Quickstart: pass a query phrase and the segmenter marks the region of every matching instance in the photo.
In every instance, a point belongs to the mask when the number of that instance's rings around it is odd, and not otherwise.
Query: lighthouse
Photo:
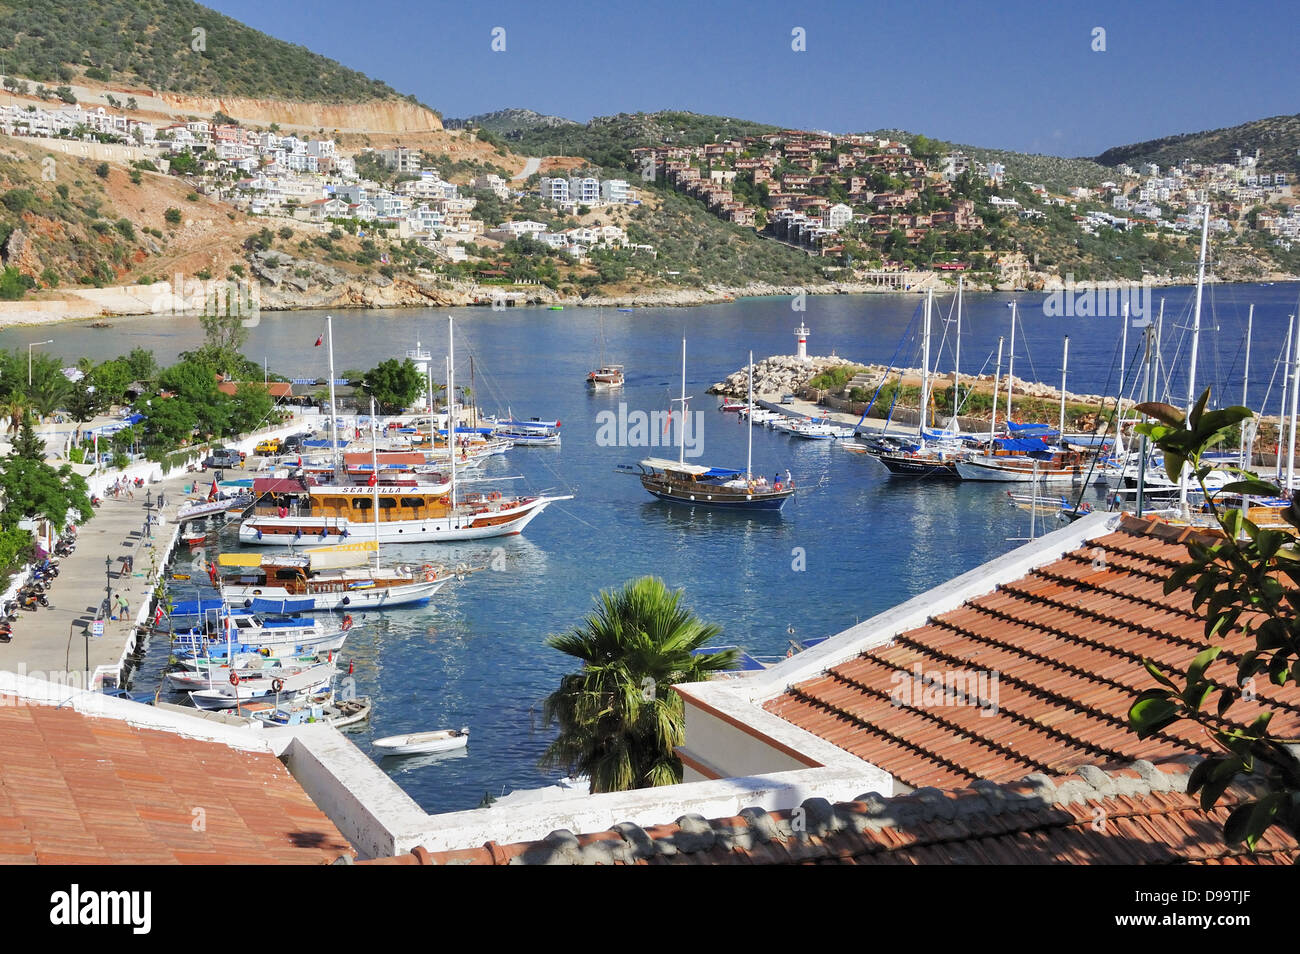
[[[796,357],[800,362],[808,362],[807,349],[807,336],[810,330],[801,322],[800,326],[794,332],[797,340]]]
[[[420,374],[425,377],[426,381],[431,379],[432,363],[432,357],[430,351],[422,348],[418,338],[415,349],[405,351],[405,357],[411,360]],[[413,409],[420,411],[429,410],[426,394],[427,388],[421,387],[421,393],[412,405]]]

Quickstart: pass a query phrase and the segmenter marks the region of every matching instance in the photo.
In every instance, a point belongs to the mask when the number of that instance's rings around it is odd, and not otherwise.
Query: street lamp
[[[49,344],[53,343],[53,339],[44,341],[29,343],[29,391],[32,385],[32,349],[37,346]]]
[[[106,600],[104,618],[107,619],[111,615],[112,609],[111,578],[111,571],[112,561],[110,556],[106,554],[105,558],[106,580]]]
[[[151,538],[151,517],[152,505],[151,490],[146,489],[146,495],[145,508],[146,512],[145,529],[145,538]]]

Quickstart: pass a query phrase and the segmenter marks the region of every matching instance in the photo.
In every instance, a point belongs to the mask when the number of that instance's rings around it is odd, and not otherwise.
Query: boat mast
[[[1122,305],[1122,329],[1119,386],[1120,403],[1117,407],[1117,420],[1122,419],[1122,401],[1125,392],[1127,349],[1127,338],[1129,307],[1127,300]]]
[[[1288,451],[1285,488],[1289,497],[1293,492],[1297,417],[1300,412],[1300,388],[1296,382],[1300,382],[1300,336],[1297,335],[1292,378],[1293,382],[1291,395],[1290,426],[1288,437]]]
[[[1283,355],[1284,369],[1284,379],[1281,402],[1279,406],[1279,414],[1278,437],[1275,458],[1275,480],[1280,483],[1282,476],[1282,462],[1281,453],[1282,439],[1286,432],[1287,419],[1286,414],[1288,390],[1291,383],[1291,371],[1289,358],[1294,327],[1294,316],[1290,316],[1288,324],[1288,331]]]
[[[998,349],[998,356],[996,365],[990,429],[990,445],[995,438],[997,411],[997,404],[999,392],[1001,363],[1003,350],[1004,338],[1000,335]]]
[[[682,343],[682,361],[681,394],[680,400],[681,406],[681,421],[679,433],[680,439],[679,464],[684,465],[684,455],[686,434],[685,430],[687,422],[686,368],[686,338],[683,334]]]
[[[924,445],[924,432],[929,392],[929,367],[932,301],[933,289],[928,289],[924,312],[923,343],[923,363],[922,387],[920,395],[918,433]]]
[[[748,382],[747,390],[748,400],[747,423],[749,423],[748,436],[746,478],[747,482],[752,479],[752,447],[753,429],[752,422],[753,400],[752,388],[753,384],[753,354],[751,349],[749,353]]]
[[[1188,377],[1187,414],[1190,414],[1198,398],[1195,388],[1205,268],[1208,245],[1208,234],[1210,206],[1207,198],[1204,209],[1203,222],[1193,323],[1190,365]],[[1180,476],[1180,509],[1186,512],[1188,466],[1184,464]]]
[[[954,435],[960,431],[958,420],[961,405],[960,398],[960,343],[962,307],[963,276],[959,276],[959,281],[957,293],[957,307],[955,349],[952,428]]]
[[[332,334],[332,316],[327,316],[328,361],[329,381],[329,391],[331,422],[330,427],[332,451],[331,461],[333,482],[338,483],[339,464],[338,459],[338,422],[335,391],[335,373]]]
[[[1014,357],[1017,306],[1015,300],[1011,304],[1012,311],[1010,345],[1010,352],[1008,362],[1007,397],[1006,406],[1006,417],[1008,432],[1012,418],[1012,400]]]
[[[1253,326],[1253,313],[1254,307],[1253,303],[1249,306],[1244,365],[1242,406],[1248,407],[1248,394],[1250,355]],[[1247,432],[1254,419],[1252,418],[1243,422],[1240,437],[1240,449],[1241,467],[1247,469],[1250,465],[1250,460],[1247,455]],[[1253,451],[1253,437],[1249,443]]]
[[[1144,329],[1144,361],[1143,402],[1155,400],[1152,393],[1154,384],[1152,372],[1152,363],[1154,354],[1158,347],[1158,324],[1154,326],[1148,324]],[[1136,515],[1141,518],[1144,508],[1145,474],[1147,459],[1147,435],[1141,434],[1140,445],[1137,490]],[[1148,416],[1143,413],[1142,422],[1147,422]],[[1123,470],[1127,471],[1127,456],[1125,456],[1125,466]],[[1163,313],[1163,298],[1160,306]]]
[[[1058,432],[1058,439],[1063,447],[1065,442],[1064,430],[1066,407],[1066,385],[1068,364],[1069,336],[1064,337],[1060,402],[1060,414]]]
[[[455,428],[454,353],[454,317],[448,315],[449,343],[447,361],[448,401],[447,405],[448,421],[448,442],[450,466],[450,504],[453,517],[456,504],[456,465]]]
[[[372,505],[375,535],[375,568],[377,572],[380,568],[379,555],[379,541],[380,537],[379,520],[379,502],[377,452],[377,429],[375,399],[372,395],[370,403],[371,413],[372,461],[372,486],[373,490]]]

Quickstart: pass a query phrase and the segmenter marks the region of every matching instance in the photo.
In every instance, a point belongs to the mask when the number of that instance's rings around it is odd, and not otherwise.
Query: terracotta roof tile
[[[380,859],[377,863],[440,864],[1022,864],[1149,864],[1196,863],[1288,864],[1300,859],[1300,843],[1277,827],[1270,830],[1253,854],[1223,843],[1222,824],[1232,809],[1257,791],[1249,780],[1229,789],[1217,809],[1205,813],[1185,788],[1195,757],[1162,765],[1140,762],[1106,771],[1088,764],[1069,776],[1032,775],[1020,781],[998,784],[982,781],[963,791],[924,789],[889,799],[870,793],[855,801],[834,804],[812,797],[796,810],[769,812],[753,807],[734,817],[709,820],[688,814],[675,822],[645,827],[624,823],[604,832],[577,835],[560,830],[538,841],[441,852],[419,849],[404,858]]]
[[[1205,643],[1203,620],[1193,610],[1187,589],[1164,595],[1164,579],[1187,559],[1184,529],[1125,516],[1117,529],[1058,559],[798,685],[764,704],[771,712],[880,767],[908,786],[955,786],[980,778],[1006,782],[1034,771],[1063,775],[1088,762],[1115,763],[1209,751],[1208,741],[1198,726],[1178,722],[1152,739],[1140,740],[1127,726],[1127,711],[1139,692],[1156,684],[1140,664],[1149,657],[1168,671],[1180,674]],[[1300,730],[1300,692],[1257,680],[1255,701],[1238,701],[1231,713],[1234,720],[1249,719],[1263,709],[1275,710],[1274,727],[1293,734]],[[1226,648],[1206,674],[1229,682],[1241,653],[1253,647],[1253,638],[1237,631],[1215,641]]]
[[[280,761],[269,754],[238,751],[217,743],[186,739],[168,732],[136,728],[122,721],[84,716],[71,709],[13,704],[16,700],[0,699],[0,863],[117,864],[231,863],[325,863],[354,852],[328,818],[318,810]],[[202,808],[203,830],[194,831],[198,808]]]

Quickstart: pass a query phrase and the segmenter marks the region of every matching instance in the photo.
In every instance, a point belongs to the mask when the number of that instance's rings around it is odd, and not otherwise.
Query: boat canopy
[[[1037,437],[1028,437],[1024,438],[1007,438],[997,439],[994,443],[998,448],[1016,453],[1027,453],[1042,452],[1048,450],[1048,445],[1041,439]]]
[[[380,469],[403,469],[411,467],[424,465],[426,461],[425,454],[418,452],[401,452],[379,451],[377,457]],[[373,463],[371,453],[348,453],[343,456],[347,470],[368,471],[372,469]]]
[[[300,479],[286,478],[256,478],[253,483],[253,491],[258,494],[278,494],[282,493],[293,494],[301,494],[307,490],[304,484]]]
[[[1039,430],[1047,431],[1052,429],[1047,425],[1043,423],[1018,423],[1013,421],[1009,421],[1005,423],[1009,432],[1021,432],[1026,431],[1035,432]]]
[[[657,469],[662,471],[685,474],[696,477],[732,477],[740,475],[743,471],[724,468],[711,468],[698,465],[684,464],[666,459],[654,458],[647,458],[640,462],[641,466]]]

